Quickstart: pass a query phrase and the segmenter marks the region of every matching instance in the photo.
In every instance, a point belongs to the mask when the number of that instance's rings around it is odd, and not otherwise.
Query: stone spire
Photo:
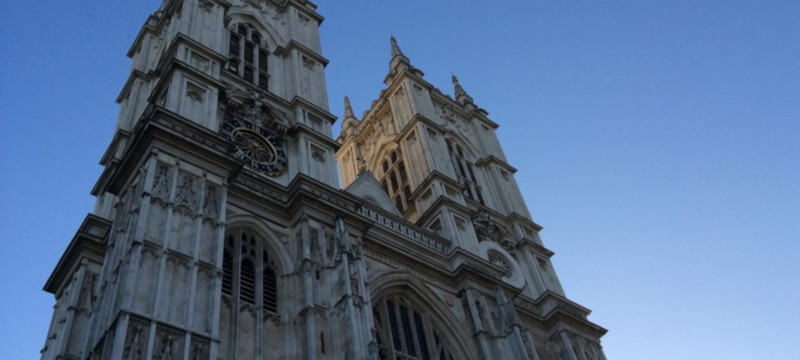
[[[467,94],[467,93],[460,84],[457,77],[454,75],[452,75],[452,80],[454,87],[454,93],[456,101],[462,105],[466,105],[469,104],[474,105],[472,97]]]
[[[401,49],[400,49],[394,36],[391,36],[390,40],[391,44],[391,50],[392,58],[396,57],[397,56],[402,56],[404,55]]]
[[[345,113],[345,118],[355,118],[351,105],[348,95],[344,97]]]
[[[406,70],[412,71],[419,76],[425,75],[420,71],[414,68],[411,64],[409,58],[404,55],[397,43],[397,41],[394,36],[390,36],[391,48],[391,54],[390,69],[389,73],[384,81],[384,82],[388,87],[393,81],[395,76]]]
[[[349,98],[350,97],[344,96],[344,103],[345,107],[344,112],[344,119],[342,123],[342,134],[347,137],[348,136],[354,136],[358,135],[358,129],[359,121],[354,115]]]
[[[454,93],[456,98],[457,98],[463,95],[467,95],[466,92],[460,84],[457,77],[454,75],[452,75],[452,82],[454,86]]]

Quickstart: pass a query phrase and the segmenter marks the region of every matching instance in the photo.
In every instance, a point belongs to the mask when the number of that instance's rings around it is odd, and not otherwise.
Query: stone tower
[[[101,161],[105,169],[92,191],[98,205],[82,224],[44,287],[57,301],[41,359],[253,360],[258,359],[459,359],[604,360],[599,341],[605,330],[587,320],[588,310],[566,299],[538,234],[540,228],[531,219],[494,132],[498,127],[454,79],[455,100],[428,84],[392,38],[392,55],[385,89],[359,122],[348,103],[338,142],[331,135],[335,116],[329,113],[324,72],[327,60],[322,56],[318,29],[322,19],[313,3],[303,0],[166,0],[146,22],[129,52],[134,67],[117,100],[121,107],[116,133]],[[338,160],[344,190],[339,190],[334,159]]]

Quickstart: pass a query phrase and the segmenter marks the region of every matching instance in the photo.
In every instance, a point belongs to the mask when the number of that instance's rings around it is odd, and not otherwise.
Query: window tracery
[[[263,240],[259,238],[251,231],[239,229],[229,233],[226,238],[223,260],[222,293],[240,301],[254,306],[259,305],[267,312],[277,312],[277,282],[275,270],[267,250],[263,244]]]
[[[403,159],[399,149],[391,151],[386,157],[381,164],[381,169],[383,176],[380,184],[400,211],[404,212],[415,206],[411,200],[411,192],[407,173]]]
[[[485,204],[482,192],[475,175],[474,164],[465,158],[463,147],[450,139],[446,139],[447,148],[456,173],[458,182],[465,186],[464,194],[470,199],[477,201],[482,205],[486,205]]]
[[[378,351],[379,359],[384,360],[451,360],[455,359],[445,339],[437,328],[433,318],[410,300],[401,295],[382,297],[373,307],[373,313],[377,335]]]
[[[230,32],[228,70],[263,90],[268,90],[268,52],[263,41],[261,34],[250,24],[239,24]]]

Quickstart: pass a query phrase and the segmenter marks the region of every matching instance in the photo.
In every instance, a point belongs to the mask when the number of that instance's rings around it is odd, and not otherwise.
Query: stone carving
[[[330,260],[335,258],[337,254],[337,241],[336,236],[332,235],[327,235],[326,233],[326,257]]]
[[[223,102],[226,106],[225,118],[225,122],[240,118],[252,122],[261,127],[280,136],[286,132],[291,123],[287,114],[270,105],[263,99],[258,91],[252,90],[248,92],[228,86],[223,93]]]
[[[154,198],[161,200],[165,203],[169,201],[170,185],[171,181],[170,173],[168,165],[159,162],[156,172],[155,177],[153,184],[152,194]]]
[[[513,273],[513,267],[505,257],[500,253],[496,251],[490,250],[488,253],[488,259],[492,264],[500,267],[504,269],[505,271],[504,277],[508,278],[512,277]]]
[[[174,336],[166,334],[162,334],[160,348],[158,352],[159,360],[178,360],[174,356],[174,352],[173,347],[176,339]]]
[[[192,212],[196,212],[199,201],[199,192],[196,185],[197,183],[195,177],[187,173],[181,173],[180,182],[178,186],[176,198],[175,200],[176,206],[184,206]]]
[[[261,15],[268,19],[278,22],[282,25],[285,25],[285,22],[281,19],[281,15],[278,11],[269,1],[265,0],[244,0],[244,3],[255,7],[260,10]]]
[[[199,0],[198,4],[201,9],[206,12],[210,12],[213,9],[214,5],[210,0]]]
[[[319,151],[314,151],[312,154],[312,158],[316,161],[322,163],[324,163],[325,158],[323,153]]]
[[[514,244],[508,240],[508,233],[502,225],[493,220],[490,214],[487,211],[483,210],[472,218],[473,225],[479,240],[484,240],[495,241],[505,248],[512,249]]]
[[[219,197],[218,186],[210,185],[206,187],[206,192],[203,207],[203,215],[211,219],[215,220],[218,218],[220,209],[219,208],[219,204],[220,200]]]
[[[513,303],[507,299],[502,288],[498,287],[496,290],[496,294],[497,303],[495,311],[493,313],[493,318],[495,322],[495,328],[498,332],[495,336],[504,337],[509,335],[515,328],[520,326],[521,322]]]
[[[141,346],[141,337],[142,327],[137,325],[133,325],[132,327],[129,344],[124,348],[123,359],[126,360],[142,360],[143,356]]]
[[[396,133],[394,129],[392,115],[388,112],[382,116],[378,122],[378,126],[380,130],[381,134],[388,135],[392,135]]]
[[[87,313],[91,312],[93,302],[95,298],[95,291],[94,293],[96,278],[97,278],[95,274],[87,272],[79,294],[79,298],[77,304],[78,311]]]
[[[263,317],[263,321],[266,322],[270,322],[276,327],[280,325],[281,317],[279,314],[273,313],[269,311],[265,311]]]

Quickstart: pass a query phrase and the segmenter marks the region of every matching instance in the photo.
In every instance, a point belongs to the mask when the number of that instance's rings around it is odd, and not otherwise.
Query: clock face
[[[287,165],[287,160],[282,141],[280,138],[246,120],[232,120],[223,124],[222,131],[230,137],[234,145],[234,155],[244,163],[250,167],[268,176],[272,177],[281,175],[286,171]]]

